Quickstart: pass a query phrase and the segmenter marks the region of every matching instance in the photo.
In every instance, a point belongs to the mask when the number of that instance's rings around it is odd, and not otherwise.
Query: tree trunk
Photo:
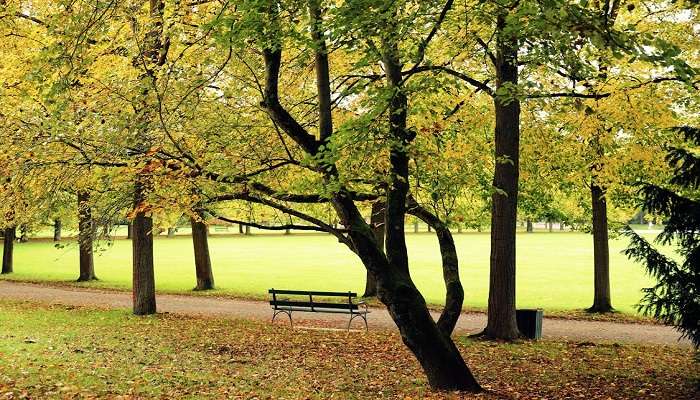
[[[250,227],[249,225],[245,225],[245,235],[251,235]]]
[[[560,222],[559,229],[560,227],[560,231],[564,231],[565,229],[565,224],[564,222]]]
[[[16,236],[16,227],[9,227],[4,229],[4,241],[3,252],[2,267],[1,274],[9,274],[13,272],[13,258],[14,244]]]
[[[54,222],[54,226],[53,241],[55,242],[59,242],[61,241],[62,227],[62,221],[59,219],[55,219]]]
[[[133,313],[137,315],[155,314],[156,310],[155,283],[153,257],[153,227],[152,218],[141,209],[144,202],[146,190],[142,179],[150,179],[150,177],[139,177],[137,180],[135,194],[135,208],[136,212],[135,217],[132,223],[133,227],[132,249],[133,255],[133,283],[132,287],[133,307]]]
[[[174,238],[175,236],[176,230],[177,229],[173,227],[169,227],[167,230],[167,237],[170,238]]]
[[[553,232],[553,223],[554,222],[550,221],[548,223],[548,230],[550,233]]]
[[[418,233],[419,231],[419,224],[417,220],[414,223],[414,233]]]
[[[430,232],[432,232],[432,228],[429,224],[427,227],[427,231]]]
[[[588,310],[589,312],[602,313],[614,311],[611,302],[609,267],[609,250],[608,235],[607,208],[604,190],[593,182],[590,187],[592,199],[592,208],[593,218],[592,218],[594,250],[594,298],[593,305]]]
[[[372,227],[372,230],[378,245],[382,251],[384,251],[385,233],[384,217],[385,209],[385,205],[382,201],[378,201],[372,204],[370,223]],[[365,291],[362,297],[373,297],[377,295],[377,286],[376,279],[371,271],[367,270]]]
[[[416,216],[435,229],[438,239],[442,261],[443,277],[446,288],[446,292],[445,305],[437,323],[439,330],[449,337],[452,333],[461,314],[464,298],[464,291],[460,281],[458,263],[458,257],[453,237],[447,225],[435,215],[417,203],[413,197],[409,195],[407,200],[408,206],[408,212]]]
[[[132,239],[133,235],[133,226],[132,222],[129,222],[127,225],[127,239]]]
[[[79,253],[79,276],[77,280],[80,282],[95,280],[97,279],[94,271],[93,240],[95,235],[94,224],[92,217],[90,202],[90,193],[87,191],[78,191],[78,201],[79,231],[78,235]]]
[[[153,222],[146,205],[148,193],[153,190],[153,181],[152,172],[155,168],[153,160],[147,155],[155,140],[151,131],[151,126],[156,118],[155,113],[157,106],[148,100],[151,86],[155,86],[155,80],[158,75],[158,69],[166,63],[168,46],[163,46],[162,36],[163,32],[163,16],[165,4],[162,0],[149,0],[149,15],[144,25],[142,43],[142,61],[145,69],[141,75],[142,80],[152,80],[142,91],[142,100],[139,106],[137,122],[138,141],[137,146],[144,156],[145,164],[136,177],[134,196],[134,210],[132,247],[133,251],[133,284],[132,288],[133,304],[133,313],[137,315],[155,314],[156,310],[155,285],[153,255]],[[135,30],[134,35],[141,35],[134,23]]]
[[[526,222],[526,232],[528,233],[532,233],[534,230],[532,221],[529,218]]]
[[[285,229],[284,235],[285,233],[285,235],[289,235],[291,234],[291,230],[289,229]]]
[[[208,241],[207,224],[202,220],[203,216],[200,212],[199,219],[192,217],[191,220],[192,236],[194,251],[197,283],[194,290],[209,290],[214,289],[214,281],[209,250]]]
[[[520,336],[516,321],[515,305],[516,283],[516,237],[519,167],[520,105],[518,98],[502,97],[497,95],[494,99],[495,111],[495,156],[496,162],[493,186],[500,190],[494,191],[492,198],[490,275],[488,307],[488,323],[483,333],[486,337],[494,339],[513,340]],[[497,89],[505,88],[508,93],[518,82],[517,57],[517,40],[504,31],[506,27],[506,15],[500,14],[497,18],[497,51],[496,55]]]

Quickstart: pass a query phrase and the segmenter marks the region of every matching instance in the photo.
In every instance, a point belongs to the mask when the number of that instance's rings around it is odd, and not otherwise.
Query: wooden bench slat
[[[341,297],[357,297],[357,293],[353,292],[334,292],[312,291],[290,290],[286,290],[270,289],[267,293],[274,294],[301,295],[308,295],[310,294],[316,296]]]
[[[318,308],[319,309],[323,308],[334,309],[351,309],[355,310],[359,308],[357,304],[343,303],[335,303],[315,302],[301,301],[279,300],[274,301],[270,301],[270,305],[275,306],[289,306],[302,307],[311,309],[313,307],[314,309]]]

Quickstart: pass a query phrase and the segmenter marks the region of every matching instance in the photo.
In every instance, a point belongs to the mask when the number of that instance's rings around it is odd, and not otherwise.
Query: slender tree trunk
[[[78,192],[78,200],[79,232],[78,236],[79,252],[79,275],[78,282],[96,280],[94,268],[93,245],[93,240],[95,235],[94,224],[92,217],[90,202],[90,192],[82,190]]]
[[[370,223],[372,226],[372,230],[378,245],[384,252],[385,232],[384,219],[385,205],[382,201],[378,201],[372,204]],[[377,286],[376,279],[371,271],[367,269],[365,291],[362,297],[373,297],[377,295]]]
[[[496,165],[493,186],[499,189],[492,194],[491,244],[489,293],[488,306],[488,323],[483,333],[486,337],[495,339],[512,340],[520,336],[516,321],[515,295],[516,291],[516,235],[519,169],[520,104],[518,98],[504,98],[497,95],[494,99],[495,111],[495,151]],[[506,24],[506,15],[500,14],[497,18],[497,50],[496,55],[497,89],[506,88],[505,92],[518,83],[517,56],[518,51],[517,40],[505,32]]]
[[[550,233],[553,232],[553,223],[552,221],[548,221],[548,230]]]
[[[197,283],[194,290],[209,290],[214,289],[214,281],[209,250],[208,241],[207,224],[202,220],[203,216],[200,212],[198,220],[192,216],[191,221],[192,235],[194,251]]]
[[[240,224],[238,225],[239,229],[239,234],[244,234],[244,228],[243,224]]]
[[[251,235],[250,225],[249,227],[249,225],[245,225],[245,235]]]
[[[61,241],[62,231],[62,221],[59,219],[55,219],[54,222],[54,226],[53,241],[55,242],[59,242]]]
[[[167,237],[170,238],[174,238],[175,236],[176,230],[177,229],[173,227],[169,227],[167,230]]]
[[[425,223],[434,228],[437,235],[442,259],[443,277],[445,283],[446,289],[445,305],[437,323],[439,330],[449,337],[452,333],[461,314],[464,298],[464,291],[460,281],[458,263],[458,257],[453,237],[447,225],[435,215],[417,203],[413,197],[409,195],[407,200],[408,206],[408,212],[423,220]]]
[[[419,224],[417,220],[414,223],[414,233],[418,233],[419,231]]]
[[[526,222],[526,232],[528,233],[532,233],[534,230],[533,224],[531,220],[529,218]]]
[[[16,227],[9,227],[4,229],[3,248],[2,270],[1,271],[2,274],[9,274],[13,272],[13,262],[14,244],[16,236]]]
[[[132,246],[133,254],[133,312],[136,316],[156,313],[155,282],[153,256],[153,222],[146,205],[148,193],[153,190],[153,181],[152,172],[155,168],[154,162],[146,155],[144,168],[137,174],[134,193],[134,210]],[[162,0],[148,0],[149,16],[144,25],[144,33],[142,47],[142,58],[138,62],[144,64],[146,70],[141,74],[141,79],[155,81],[158,69],[163,66],[166,61],[168,47],[163,45],[163,16],[165,4]],[[137,120],[138,147],[145,156],[155,141],[151,132],[151,126],[155,118],[155,104],[149,101],[150,84],[143,89],[139,113]],[[137,30],[134,34],[141,35]]]
[[[603,313],[613,311],[611,300],[609,268],[609,246],[608,235],[607,208],[604,190],[593,182],[590,187],[592,199],[592,208],[593,216],[592,220],[594,249],[594,298],[593,305],[589,309],[590,312]]]

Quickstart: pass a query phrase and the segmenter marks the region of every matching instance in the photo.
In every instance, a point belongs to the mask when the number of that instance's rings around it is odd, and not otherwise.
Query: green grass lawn
[[[698,399],[694,386],[700,376],[693,362],[693,349],[674,346],[651,346],[587,342],[545,341],[508,344],[457,338],[457,345],[476,377],[488,392],[477,396],[431,392],[419,365],[403,344],[398,334],[390,331],[351,332],[303,329],[257,321],[186,317],[170,314],[135,318],[128,310],[104,310],[0,301],[0,399],[144,399],[149,398],[172,399],[421,399],[426,400],[511,399]]]
[[[289,236],[256,234],[251,236],[231,236],[211,235],[210,246],[217,290],[211,294],[265,298],[269,287],[341,291],[350,290],[363,292],[365,271],[356,256],[329,235],[294,234]],[[541,307],[551,311],[581,309],[592,303],[592,239],[588,234],[565,232],[538,232],[518,234],[517,307]],[[2,279],[54,281],[71,281],[77,277],[77,248],[75,244],[56,249],[50,241],[33,241],[16,245],[15,274]],[[156,283],[160,292],[189,292],[195,284],[192,244],[189,237],[180,236],[173,238],[158,237],[155,242]],[[489,235],[485,233],[467,233],[454,236],[460,257],[460,270],[465,292],[465,307],[484,308],[487,301],[489,245]],[[412,275],[429,303],[438,305],[443,301],[444,291],[437,239],[433,234],[424,233],[407,235]],[[611,272],[613,305],[622,312],[633,313],[640,298],[640,289],[652,283],[644,274],[641,266],[633,263],[620,253],[627,243],[624,239],[611,240]],[[92,286],[125,289],[131,286],[131,241],[119,239],[110,247],[97,253],[95,259],[98,282],[87,284]]]

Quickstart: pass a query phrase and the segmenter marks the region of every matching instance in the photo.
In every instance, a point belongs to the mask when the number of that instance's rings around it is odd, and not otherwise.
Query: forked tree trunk
[[[77,280],[80,282],[96,280],[94,268],[93,241],[95,233],[90,204],[90,193],[86,191],[78,191],[78,201],[79,231],[78,235],[79,253],[79,276]]]
[[[611,300],[609,268],[609,250],[608,233],[607,210],[606,200],[604,190],[593,182],[590,187],[592,199],[592,224],[594,251],[594,299],[592,307],[588,308],[589,312],[602,313],[613,311]]]
[[[417,203],[410,194],[407,201],[408,207],[408,212],[423,220],[429,226],[433,227],[437,235],[442,259],[443,278],[446,288],[445,305],[437,323],[439,330],[449,337],[452,333],[461,314],[464,298],[464,291],[460,281],[458,263],[458,256],[452,235],[447,225],[443,222],[435,215]]]
[[[14,244],[16,237],[16,227],[9,227],[4,229],[3,250],[2,268],[1,271],[2,274],[9,274],[13,272],[13,260]]]
[[[62,221],[59,219],[55,219],[54,222],[53,242],[59,242],[61,241],[62,231]]]
[[[208,231],[206,223],[202,220],[203,215],[199,214],[199,218],[191,218],[192,237],[193,243],[196,274],[196,278],[197,282],[194,290],[209,290],[214,289],[214,281],[208,243]]]
[[[372,226],[372,230],[378,245],[384,252],[385,230],[384,219],[385,205],[382,201],[378,201],[372,204],[370,222]],[[365,291],[362,297],[373,297],[377,295],[377,286],[376,279],[371,271],[367,270]]]
[[[504,98],[497,95],[494,99],[495,111],[495,156],[496,162],[493,186],[499,190],[493,192],[492,201],[490,274],[488,306],[488,321],[483,335],[489,338],[507,340],[517,339],[520,335],[516,321],[515,297],[516,293],[516,237],[519,167],[520,106],[518,98]],[[497,18],[497,50],[496,55],[497,89],[515,86],[518,82],[517,57],[517,40],[509,36],[515,33],[506,33],[506,15],[500,14]]]
[[[534,230],[532,221],[529,218],[526,222],[526,232],[528,233],[532,233]]]

